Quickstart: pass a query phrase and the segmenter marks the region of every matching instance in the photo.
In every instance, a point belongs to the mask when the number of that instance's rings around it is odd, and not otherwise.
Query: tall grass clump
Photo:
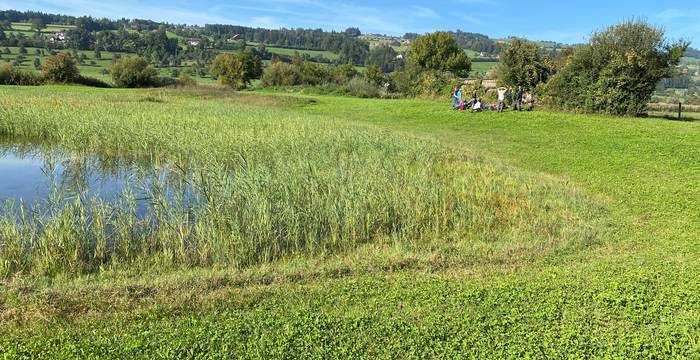
[[[0,272],[5,276],[18,272],[47,274],[92,272],[102,268],[144,266],[149,267],[210,266],[243,267],[293,256],[326,255],[352,250],[364,244],[467,244],[476,259],[523,259],[564,246],[589,243],[594,236],[580,211],[587,206],[582,197],[511,170],[505,170],[434,142],[322,117],[304,116],[273,107],[260,107],[256,96],[203,100],[180,96],[175,92],[162,92],[164,101],[156,103],[140,101],[150,93],[62,94],[62,102],[51,101],[59,94],[13,94],[5,91],[0,102],[0,134],[7,136],[36,137],[53,141],[68,151],[89,151],[106,155],[163,160],[187,169],[185,177],[200,199],[195,205],[164,194],[158,185],[149,189],[150,206],[144,218],[134,215],[132,202],[105,203],[96,199],[79,203],[64,203],[42,218],[13,218],[18,211],[7,212],[0,228],[3,242],[0,248]]]

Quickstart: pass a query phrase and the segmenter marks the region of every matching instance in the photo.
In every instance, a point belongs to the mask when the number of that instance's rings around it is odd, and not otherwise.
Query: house
[[[185,38],[184,41],[186,45],[193,46],[198,46],[201,42],[202,41],[198,38]]]
[[[63,42],[66,40],[66,36],[65,32],[57,32],[49,37],[48,40],[49,42],[54,43],[58,43]]]
[[[239,34],[235,34],[231,36],[228,38],[235,41],[241,39],[241,35]]]

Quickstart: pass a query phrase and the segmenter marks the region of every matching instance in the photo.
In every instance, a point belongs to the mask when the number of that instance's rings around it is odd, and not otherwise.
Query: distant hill
[[[687,49],[686,53],[686,57],[697,58],[695,59],[700,59],[700,50],[691,47]]]

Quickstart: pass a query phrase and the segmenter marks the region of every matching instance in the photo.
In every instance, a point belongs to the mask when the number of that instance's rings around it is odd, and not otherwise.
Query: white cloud
[[[662,11],[655,16],[664,22],[668,22],[681,19],[686,19],[694,17],[693,13],[687,10],[671,9],[667,9]]]
[[[432,18],[434,19],[439,18],[439,14],[435,11],[432,9],[422,6],[412,6],[413,10],[413,15],[418,17],[425,18]]]

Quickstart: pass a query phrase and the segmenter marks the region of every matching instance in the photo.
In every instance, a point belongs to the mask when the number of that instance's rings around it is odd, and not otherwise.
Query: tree
[[[377,65],[369,65],[366,70],[364,74],[365,79],[370,83],[377,86],[382,86],[386,81],[385,74],[383,70]]]
[[[498,79],[501,84],[514,87],[521,86],[526,89],[531,90],[538,84],[542,82],[546,82],[553,71],[553,66],[551,60],[547,57],[540,54],[539,47],[534,43],[525,40],[515,39],[507,45],[501,54],[501,60],[497,69]]]
[[[461,77],[467,77],[471,69],[471,62],[463,49],[459,48],[455,40],[452,35],[446,32],[435,32],[418,38],[413,41],[409,47],[408,52],[408,59],[409,65],[419,69],[428,70],[447,71]]]
[[[113,64],[111,69],[112,79],[117,86],[130,88],[151,86],[155,84],[157,76],[157,70],[152,66],[142,57],[128,57],[120,59]]]
[[[42,18],[38,17],[37,18],[33,18],[30,23],[31,29],[38,31],[36,32],[42,32],[40,31],[46,28],[46,24]]]
[[[345,35],[351,37],[358,37],[362,35],[362,34],[359,28],[355,27],[350,27],[345,30]]]
[[[211,70],[212,74],[215,75],[221,84],[229,86],[235,89],[242,89],[249,85],[252,79],[259,78],[262,74],[262,62],[259,57],[253,54],[251,50],[247,49],[246,51],[235,53],[224,53],[217,56],[212,63]]]
[[[68,83],[73,82],[78,79],[80,75],[76,61],[69,53],[58,53],[47,58],[42,68],[43,75],[47,81],[59,83]]]
[[[632,20],[611,27],[592,36],[588,44],[576,50],[566,63],[563,69],[556,74],[547,86],[548,97],[553,106],[564,109],[622,115],[638,115],[644,113],[655,89],[661,79],[672,76],[674,67],[678,64],[689,44],[683,41],[670,42],[665,39],[663,29],[651,25],[644,21]]]
[[[400,55],[390,46],[383,45],[374,47],[370,50],[366,65],[375,65],[379,67],[382,71],[386,73],[390,73],[397,69],[401,67],[402,59],[396,59]]]

